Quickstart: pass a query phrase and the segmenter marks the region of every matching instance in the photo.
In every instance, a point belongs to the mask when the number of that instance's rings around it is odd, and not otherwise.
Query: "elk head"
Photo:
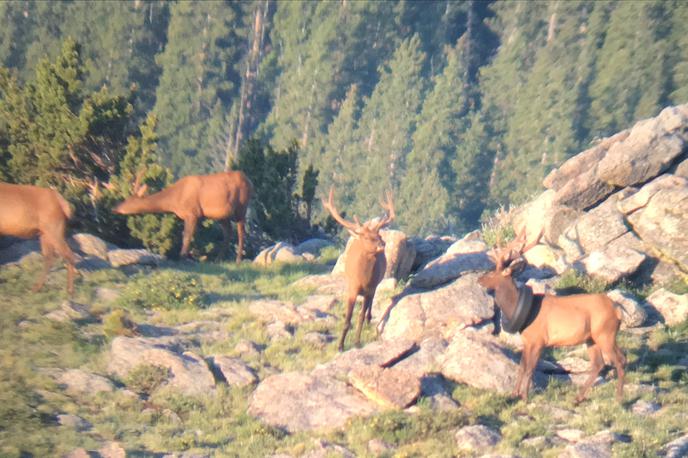
[[[354,240],[356,240],[363,250],[368,253],[378,254],[384,252],[385,247],[385,243],[380,235],[379,231],[394,220],[395,214],[391,192],[386,193],[387,202],[381,202],[382,207],[386,210],[386,215],[378,220],[374,219],[361,224],[356,216],[354,216],[354,222],[348,221],[342,217],[334,205],[333,200],[333,196],[334,188],[330,188],[328,201],[322,201],[323,207],[328,210],[334,219],[347,230]]]
[[[527,239],[525,227],[518,236],[504,247],[501,246],[499,236],[496,245],[488,254],[495,264],[495,270],[487,273],[478,278],[478,283],[489,290],[495,290],[500,283],[506,281],[513,282],[512,278],[513,274],[521,272],[525,266],[525,261],[522,256],[526,252],[538,244],[542,234],[542,232],[531,242],[527,244]]]
[[[138,171],[132,187],[132,195],[116,206],[113,210],[113,213],[125,215],[135,213],[140,209],[138,205],[145,196],[148,189],[148,184],[141,184],[141,181],[146,171],[144,168]]]

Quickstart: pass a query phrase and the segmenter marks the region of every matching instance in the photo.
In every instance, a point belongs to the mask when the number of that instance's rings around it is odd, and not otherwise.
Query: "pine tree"
[[[363,142],[357,146],[362,150],[353,164],[359,180],[355,193],[354,211],[360,214],[367,214],[377,206],[378,200],[387,190],[398,191],[399,181],[404,175],[406,158],[412,147],[411,136],[414,131],[424,92],[424,84],[422,72],[425,56],[420,49],[420,38],[415,34],[412,38],[401,43],[391,60],[381,67],[379,82],[362,110],[357,136]]]
[[[581,58],[587,60],[587,55],[583,52],[588,44],[586,38],[591,35],[586,32],[587,18],[593,6],[592,2],[551,3],[546,17],[549,19],[541,24],[546,36],[545,44],[535,53],[532,67],[526,72],[527,77],[519,89],[508,120],[503,140],[507,153],[498,170],[496,181],[501,199],[511,202],[519,202],[531,196],[541,189],[541,181],[545,174],[576,152],[580,144],[576,134],[582,129],[574,123],[578,122],[577,113],[582,87],[586,79],[586,62],[580,62]]]
[[[355,188],[358,181],[358,175],[355,165],[355,158],[358,153],[358,143],[357,136],[358,120],[360,112],[358,89],[356,85],[352,85],[345,99],[341,104],[337,116],[329,126],[322,149],[321,170],[320,177],[323,190],[327,191],[332,186],[336,187],[338,200],[343,208],[349,206],[353,201]]]
[[[54,62],[44,59],[37,65],[35,79],[24,86],[13,78],[4,78],[0,111],[9,134],[9,173],[15,182],[57,186],[60,190],[80,196],[85,190],[85,186],[91,185],[98,180],[105,180],[116,169],[118,153],[125,140],[132,107],[126,97],[110,95],[106,89],[90,95],[83,92],[84,68],[81,61],[80,46],[72,40],[67,39],[64,44],[61,53]]]
[[[176,175],[208,172],[224,166],[227,134],[225,117],[232,99],[236,94],[236,84],[238,77],[232,64],[236,60],[237,40],[233,28],[236,18],[232,4],[223,2],[198,2],[178,2],[171,6],[171,14],[165,51],[157,57],[162,71],[156,94],[155,113],[159,121],[160,144],[163,152],[163,159],[173,170]]]
[[[455,181],[449,198],[451,214],[455,215],[455,225],[452,229],[456,232],[468,231],[479,227],[480,218],[489,204],[488,198],[489,194],[490,178],[495,151],[495,147],[489,126],[485,123],[482,112],[473,112],[468,115],[464,121],[468,125],[456,145],[456,152],[451,164],[452,175]]]
[[[678,1],[674,1],[670,3],[671,17],[671,34],[670,39],[672,43],[670,50],[672,60],[671,64],[672,72],[672,91],[670,95],[671,104],[679,104],[688,103],[688,7],[684,2]]]
[[[125,152],[119,164],[118,173],[111,177],[98,203],[101,211],[101,227],[99,232],[109,240],[122,240],[122,234],[129,234],[149,249],[161,255],[177,254],[182,222],[173,215],[163,215],[151,214],[116,217],[111,214],[111,209],[120,201],[133,194],[132,186],[140,173],[140,183],[148,185],[151,193],[159,191],[172,182],[172,174],[170,170],[162,166],[158,157],[156,128],[157,120],[154,115],[149,115],[139,127],[138,135],[129,136]],[[125,220],[127,231],[122,226]]]
[[[591,134],[600,137],[609,135],[627,127],[635,121],[647,117],[656,115],[666,99],[670,75],[665,71],[668,57],[668,41],[664,38],[668,31],[663,17],[669,13],[662,2],[618,2],[612,11],[603,45],[599,52],[595,78],[590,87],[591,105]]]
[[[425,98],[416,129],[412,136],[413,147],[407,159],[405,175],[401,181],[397,203],[400,224],[409,232],[423,234],[439,230],[445,230],[455,224],[449,210],[452,206],[449,200],[454,187],[454,178],[450,164],[466,125],[464,118],[468,111],[468,98],[465,93],[467,87],[465,63],[463,59],[466,42],[462,38],[454,48],[447,50],[447,62],[442,73],[434,78],[432,89]]]

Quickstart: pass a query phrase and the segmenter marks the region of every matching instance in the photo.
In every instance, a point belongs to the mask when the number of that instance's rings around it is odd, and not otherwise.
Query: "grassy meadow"
[[[219,386],[215,392],[199,396],[180,395],[159,384],[158,374],[144,368],[124,380],[114,379],[118,390],[74,398],[63,391],[49,374],[56,368],[79,368],[105,375],[110,336],[119,331],[111,323],[112,312],[120,309],[133,323],[169,326],[200,320],[220,321],[228,339],[194,348],[199,355],[223,354],[232,355],[238,342],[248,339],[265,350],[245,360],[262,379],[276,372],[309,369],[336,356],[336,340],[341,328],[342,304],[334,310],[337,320],[303,324],[295,329],[293,338],[271,341],[263,325],[247,311],[252,300],[267,298],[303,302],[311,291],[291,285],[305,275],[329,271],[335,252],[320,263],[261,267],[246,263],[166,263],[157,269],[143,268],[132,270],[107,269],[81,273],[74,302],[89,305],[93,318],[59,323],[44,316],[60,307],[64,297],[65,269],[54,270],[42,292],[30,293],[40,260],[0,269],[0,457],[58,456],[80,447],[95,451],[106,441],[117,441],[133,456],[160,456],[165,453],[188,451],[211,456],[267,456],[279,453],[299,456],[316,447],[316,438],[341,445],[359,456],[373,456],[368,447],[370,439],[379,439],[393,447],[381,456],[462,456],[454,440],[455,430],[468,424],[484,424],[499,430],[503,437],[494,452],[524,456],[557,456],[567,444],[557,437],[556,431],[568,428],[581,429],[586,435],[609,429],[619,436],[613,447],[614,456],[655,456],[664,444],[684,432],[688,419],[688,375],[685,370],[688,326],[658,327],[646,333],[622,331],[619,340],[628,357],[627,380],[623,405],[615,403],[613,372],[606,372],[607,382],[593,388],[589,400],[576,407],[573,401],[577,389],[569,383],[553,380],[546,389],[534,392],[529,403],[462,385],[451,385],[451,395],[460,408],[450,411],[433,411],[423,397],[411,412],[391,411],[350,421],[343,431],[289,434],[261,423],[246,413],[251,390]],[[93,426],[82,433],[56,422],[57,414],[77,414]],[[662,408],[651,416],[632,413],[631,406],[639,399],[658,402]],[[312,330],[335,336],[327,345],[318,345],[303,337]],[[100,286],[121,291],[119,298],[108,302],[95,293]],[[584,347],[549,352],[549,356],[577,355],[588,359]],[[376,339],[373,325],[364,330],[364,343]],[[167,305],[154,304],[156,296],[173,295]]]

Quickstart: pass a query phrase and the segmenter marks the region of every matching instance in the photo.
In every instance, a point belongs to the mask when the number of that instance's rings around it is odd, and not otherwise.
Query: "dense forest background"
[[[257,187],[256,224],[273,237],[295,237],[309,226],[313,199],[335,184],[338,208],[365,218],[379,213],[378,200],[386,188],[394,191],[400,227],[410,233],[461,232],[479,226],[481,216],[502,205],[518,204],[536,193],[548,171],[601,138],[659,112],[666,105],[688,102],[688,4],[682,1],[407,1],[202,1],[178,2],[137,0],[129,2],[0,2],[0,180],[57,186],[77,207],[78,224],[116,241],[123,231],[164,253],[172,248],[169,235],[176,230],[174,220],[157,217],[116,219],[106,209],[129,193],[133,176],[145,165],[145,179],[155,190],[181,176],[239,167],[249,173]],[[315,204],[312,220],[324,221],[322,211]]]

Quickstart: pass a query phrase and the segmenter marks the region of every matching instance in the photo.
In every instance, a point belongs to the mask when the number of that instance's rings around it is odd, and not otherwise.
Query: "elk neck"
[[[131,213],[169,212],[173,212],[176,200],[176,192],[173,187],[169,187],[159,192],[146,196],[132,199],[129,203],[129,209]]]
[[[512,320],[516,308],[519,295],[519,291],[514,282],[511,278],[504,278],[497,286],[495,289],[495,302],[504,314],[508,320]]]

